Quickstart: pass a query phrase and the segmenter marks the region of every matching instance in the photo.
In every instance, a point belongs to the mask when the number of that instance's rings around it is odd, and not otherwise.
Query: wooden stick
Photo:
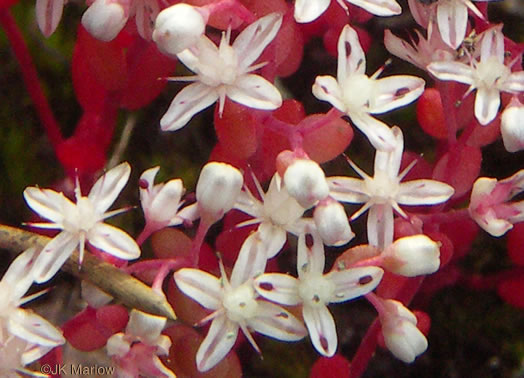
[[[142,282],[112,265],[102,261],[86,251],[84,257],[82,265],[78,264],[78,251],[77,249],[62,267],[62,270],[71,274],[80,279],[88,281],[121,302],[128,307],[137,309],[144,312],[165,317],[172,320],[176,320],[176,315],[164,296],[160,295]],[[18,253],[31,247],[42,248],[52,239],[48,237],[5,225],[0,225],[0,248],[6,249],[14,253]]]

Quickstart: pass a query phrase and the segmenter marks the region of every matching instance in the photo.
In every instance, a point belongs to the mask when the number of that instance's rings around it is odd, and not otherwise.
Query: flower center
[[[101,218],[96,212],[91,202],[88,197],[80,197],[77,202],[76,206],[69,211],[65,213],[64,222],[63,221],[64,230],[66,231],[75,233],[79,231],[83,231],[87,233]]]
[[[230,320],[236,322],[251,318],[255,316],[258,304],[255,298],[255,293],[253,288],[249,284],[244,284],[225,293],[223,300],[223,305],[227,312],[227,315]]]
[[[495,56],[490,56],[487,61],[479,62],[476,67],[477,87],[481,87],[491,88],[493,87],[500,88],[500,85],[504,83],[510,75],[511,73],[508,67],[503,64],[499,62]]]
[[[300,281],[298,289],[300,297],[301,297],[306,305],[313,306],[317,306],[324,305],[329,302],[333,295],[336,286],[330,281],[326,279],[320,274],[316,275],[309,275],[302,279]]]
[[[363,74],[356,74],[348,77],[344,82],[342,86],[343,90],[343,99],[348,111],[363,111],[367,112],[370,107],[373,96],[374,88],[374,80]]]
[[[395,180],[391,180],[391,179],[386,172],[379,170],[375,172],[373,179],[365,179],[365,184],[368,192],[371,196],[374,203],[379,204],[384,204],[389,203],[390,200],[395,198],[397,195],[399,187],[399,183]]]

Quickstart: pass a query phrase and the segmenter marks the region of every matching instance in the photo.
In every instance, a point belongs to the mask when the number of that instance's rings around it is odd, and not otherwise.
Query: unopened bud
[[[505,147],[508,152],[516,152],[524,149],[524,106],[515,96],[510,103],[501,114],[501,133],[503,142]]]
[[[201,9],[187,4],[179,3],[161,11],[156,19],[155,26],[152,37],[160,50],[168,54],[175,55],[196,44],[201,36],[204,34],[207,20],[207,15],[205,11]]]
[[[89,33],[94,37],[99,40],[107,42],[112,40],[116,37],[126,24],[129,14],[129,5],[123,4],[113,0],[96,0],[86,11],[83,15],[82,20],[82,24]]]
[[[349,242],[355,235],[352,231],[349,224],[348,218],[342,205],[337,201],[328,196],[316,206],[313,216],[316,227],[324,243],[329,246],[340,246]]]
[[[299,204],[306,209],[312,207],[320,200],[326,198],[329,194],[329,189],[324,172],[317,163],[312,160],[306,159],[297,159],[286,168],[284,175],[283,180],[289,194],[296,199]]]
[[[412,277],[420,275],[430,274],[436,272],[440,265],[440,249],[439,244],[425,235],[420,234],[418,235],[404,237],[397,240],[384,251],[383,267],[393,273],[408,277]]]
[[[422,332],[416,327],[417,319],[415,315],[401,303],[395,300],[384,300],[384,306],[386,313],[380,315],[385,345],[395,357],[407,363],[412,363],[418,355],[422,354],[426,350],[428,345],[427,340]]]
[[[240,171],[229,164],[217,162],[210,162],[203,167],[196,188],[196,196],[200,215],[203,220],[209,224],[212,224],[222,218],[225,213],[232,209],[240,193],[243,183],[243,177]]]

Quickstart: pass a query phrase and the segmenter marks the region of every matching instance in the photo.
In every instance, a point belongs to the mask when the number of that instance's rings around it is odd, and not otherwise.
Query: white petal
[[[238,77],[234,84],[226,87],[226,95],[232,100],[246,106],[253,108],[267,110],[275,109],[280,107],[282,103],[282,98],[280,93],[275,86],[261,76],[253,74],[248,74]]]
[[[167,318],[149,314],[133,309],[130,314],[129,321],[126,328],[126,334],[132,335],[149,345],[154,346],[162,331],[166,323]]]
[[[36,259],[34,268],[35,282],[40,283],[46,282],[54,276],[71,255],[78,244],[80,240],[74,235],[67,232],[61,232],[56,236],[45,246]]]
[[[330,189],[330,195],[337,200],[341,202],[354,203],[366,203],[370,198],[368,191],[363,180],[355,178],[340,176],[333,177],[328,177],[327,179]]]
[[[239,327],[237,323],[232,322],[224,315],[215,318],[212,322],[208,333],[199,348],[196,355],[196,362],[198,370],[202,372],[209,370],[222,360],[232,348],[237,338]]]
[[[504,37],[499,27],[496,26],[484,32],[482,37],[480,57],[481,62],[487,62],[490,57],[496,57],[498,62],[503,65],[504,61]]]
[[[402,10],[400,6],[396,1],[392,0],[345,0],[355,5],[364,9],[370,13],[379,16],[390,16],[397,15],[401,14]]]
[[[393,218],[393,208],[388,204],[384,205],[373,205],[370,209],[368,213],[367,225],[368,243],[379,248],[384,248],[391,244],[393,240],[394,227]]]
[[[63,11],[64,1],[62,0],[36,0],[36,17],[39,28],[44,36],[48,37],[55,31],[58,24],[62,16]]]
[[[232,271],[230,281],[232,287],[235,288],[252,278],[264,272],[266,266],[267,258],[266,254],[264,250],[264,245],[259,234],[255,232],[247,237],[242,246]]]
[[[423,93],[425,83],[423,79],[414,76],[404,75],[397,75],[376,80],[374,85],[375,95],[372,100],[369,111],[373,114],[381,114],[408,104],[417,99]]]
[[[440,80],[451,81],[455,81],[466,84],[473,84],[475,79],[474,78],[474,73],[471,67],[463,63],[457,62],[443,62],[436,62],[432,63],[427,66],[428,71]]]
[[[305,234],[301,234],[298,239],[297,252],[297,269],[299,277],[301,277],[307,273],[323,273],[325,264],[325,254],[321,238],[318,234],[309,234],[306,236],[313,237],[313,244],[310,246],[307,245],[308,241]]]
[[[360,44],[356,31],[347,24],[342,31],[339,38],[337,47],[338,53],[337,78],[338,82],[343,83],[350,75],[357,74],[365,74],[366,64],[366,60],[364,52]]]
[[[311,340],[316,350],[321,354],[328,357],[333,356],[337,348],[337,343],[338,343],[335,324],[334,320],[327,307],[323,305],[313,307],[311,306],[303,306],[303,317],[310,335]]]
[[[54,347],[63,344],[65,340],[59,330],[46,320],[40,316],[28,310],[16,309],[10,314],[7,326],[10,333],[29,342],[44,346]]]
[[[203,34],[198,40],[197,44],[189,48],[182,51],[181,53],[177,54],[177,57],[187,68],[196,73],[198,73],[201,60],[208,61],[213,61],[213,56],[215,61],[219,59],[217,46],[208,38]]]
[[[222,302],[223,290],[219,279],[209,273],[196,269],[185,268],[175,272],[174,277],[176,283],[178,287],[182,292],[196,301],[206,308],[213,310],[216,310],[220,308]]]
[[[500,105],[500,93],[497,88],[493,88],[479,87],[477,91],[475,102],[475,116],[481,125],[486,125],[495,119],[497,115]]]
[[[112,335],[107,341],[106,346],[106,351],[109,356],[113,356],[115,355],[121,357],[125,356],[129,352],[131,344],[127,339],[126,335],[121,332]]]
[[[315,97],[320,100],[329,102],[333,106],[342,112],[346,112],[346,107],[344,103],[341,89],[338,84],[334,77],[330,76],[317,76],[314,84],[312,88],[312,92]]]
[[[420,66],[420,59],[418,51],[409,43],[393,34],[389,29],[386,29],[384,33],[384,44],[387,50],[392,54],[398,57],[403,60],[407,61],[416,66],[421,68],[425,68]],[[419,35],[419,39],[423,37]]]
[[[27,291],[33,283],[33,276],[30,272],[34,265],[33,259],[37,251],[33,246],[18,255],[14,261],[10,264],[1,281],[1,285],[7,284],[9,288],[9,294],[10,298],[4,298],[4,301],[10,301],[17,302]]]
[[[28,205],[30,207],[42,217],[51,221],[59,225],[62,225],[64,215],[74,210],[75,205],[61,193],[56,192],[50,189],[42,189],[35,187],[29,187],[24,190],[24,198]]]
[[[467,25],[467,6],[461,1],[442,1],[438,3],[437,12],[437,19],[440,33],[443,41],[448,45],[454,49],[457,49],[463,41],[466,33]]]
[[[184,190],[182,180],[180,179],[174,179],[176,180],[171,180],[166,183],[155,196],[151,204],[150,211],[163,219],[169,220],[170,218],[174,217],[180,205],[180,200]]]
[[[114,202],[126,184],[130,176],[131,168],[127,161],[107,171],[103,176],[101,176],[93,186],[88,197],[95,208],[100,214],[104,213]]]
[[[323,14],[330,4],[331,0],[296,0],[294,10],[294,17],[297,23],[308,23],[315,20]]]
[[[282,23],[282,15],[277,13],[270,13],[251,24],[240,33],[234,42],[232,46],[237,55],[240,70],[244,71],[255,62],[267,46],[275,37],[279,30]]]
[[[296,341],[302,339],[308,333],[303,325],[294,315],[277,305],[263,301],[258,301],[257,315],[247,321],[248,325],[257,332],[276,339],[286,341]]]
[[[508,78],[502,83],[500,85],[500,89],[504,91],[511,92],[524,92],[524,71],[520,71],[516,72],[512,72]]]
[[[136,11],[135,15],[135,19],[138,32],[142,38],[149,41],[151,39],[154,23],[159,13],[160,9],[157,0],[150,1],[146,1],[139,3],[137,2],[135,6]]]
[[[515,106],[512,106],[513,101],[502,113],[501,120],[501,133],[503,142],[505,147],[508,152],[515,152],[524,149],[524,122],[521,121],[524,119],[524,106],[519,101],[515,100]]]
[[[140,249],[133,238],[123,231],[113,226],[99,222],[90,230],[87,239],[89,243],[103,251],[116,257],[127,260],[137,259],[140,255]]]
[[[432,180],[421,179],[405,182],[400,184],[399,191],[396,200],[399,204],[408,205],[431,205],[441,203],[446,201],[454,194],[454,189],[449,185],[438,181]]]
[[[263,243],[265,252],[268,259],[272,258],[278,254],[284,245],[287,239],[287,234],[285,230],[280,226],[274,225],[269,222],[262,222],[258,228],[257,232],[258,232]]]
[[[400,168],[404,146],[404,141],[402,132],[400,128],[394,125],[391,129],[395,139],[395,146],[393,150],[388,152],[377,150],[375,155],[374,164],[374,173],[375,177],[383,172],[386,172],[388,177],[392,181],[398,180],[398,176]]]
[[[347,301],[364,295],[375,289],[381,281],[384,271],[378,267],[358,267],[340,271],[332,271],[324,277],[335,284],[334,296],[330,300],[331,303],[335,303]]]
[[[147,188],[153,188],[154,184],[154,180],[160,169],[160,166],[156,166],[146,170],[141,174],[140,179],[141,180],[145,181],[147,184]],[[141,187],[140,188],[140,192],[142,196],[142,192],[147,192],[147,190]]]
[[[174,131],[179,129],[186,125],[193,116],[197,113],[213,104],[219,97],[216,89],[201,83],[193,83],[183,89],[176,95],[167,111],[161,119],[160,124],[163,131]]]
[[[360,129],[362,133],[364,133],[370,142],[376,149],[384,151],[392,151],[395,147],[395,137],[390,128],[384,123],[363,112],[354,112],[349,115],[354,125]]]
[[[254,286],[257,292],[264,297],[274,302],[291,306],[300,304],[302,300],[298,293],[298,283],[297,279],[287,274],[275,273],[267,273],[257,277],[254,281]]]

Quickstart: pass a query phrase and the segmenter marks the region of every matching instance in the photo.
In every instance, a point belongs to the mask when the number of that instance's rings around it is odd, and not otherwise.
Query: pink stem
[[[41,87],[37,72],[22,34],[15,21],[8,9],[0,9],[0,23],[5,31],[8,38],[15,56],[19,63],[25,85],[33,102],[41,122],[53,147],[56,151],[57,147],[64,141],[58,123],[55,118]]]

